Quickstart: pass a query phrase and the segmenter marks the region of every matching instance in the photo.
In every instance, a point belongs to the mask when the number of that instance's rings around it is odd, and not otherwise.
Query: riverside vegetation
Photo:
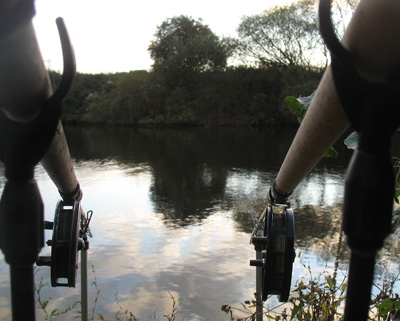
[[[297,121],[283,105],[285,96],[309,95],[316,87],[328,62],[328,54],[319,34],[314,0],[298,0],[294,4],[273,7],[257,15],[243,17],[237,29],[238,37],[218,37],[202,20],[182,15],[166,19],[157,28],[148,48],[149,53],[154,62],[150,70],[141,70],[112,74],[77,74],[71,91],[64,104],[62,120],[67,123],[113,126],[149,126],[194,125],[203,126],[234,125],[249,126],[294,125]],[[343,17],[352,12],[357,0],[335,0],[333,6],[333,17],[339,33],[344,29]],[[50,71],[51,82],[56,86],[60,79],[60,73]]]
[[[77,74],[71,91],[64,104],[62,119],[66,123],[115,126],[138,126],[198,125],[203,126],[234,125],[250,126],[275,125],[294,125],[297,121],[283,105],[283,99],[288,95],[310,94],[316,87],[328,62],[327,52],[318,34],[317,18],[313,0],[300,0],[293,4],[271,8],[258,15],[243,17],[238,29],[238,38],[219,37],[199,19],[183,16],[168,18],[158,26],[148,48],[149,53],[154,62],[150,70],[141,70],[112,74]],[[60,73],[50,71],[51,82],[56,86],[60,79]],[[335,6],[342,12],[344,6]]]
[[[168,89],[155,71],[133,71],[125,73],[109,74],[77,74],[73,87],[64,104],[62,119],[64,123],[109,126],[158,126],[181,125],[204,126],[233,125],[237,126],[294,125],[298,122],[283,105],[283,99],[288,92],[298,95],[302,93],[310,93],[316,87],[321,76],[321,70],[310,70],[274,65],[262,68],[246,67],[230,67],[223,71],[207,71],[193,75],[190,86],[179,86]],[[59,81],[60,75],[55,72],[51,72],[51,78],[55,83]]]

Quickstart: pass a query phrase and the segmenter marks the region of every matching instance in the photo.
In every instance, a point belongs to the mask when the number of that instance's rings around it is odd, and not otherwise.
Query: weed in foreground
[[[263,305],[263,315],[272,320],[303,321],[339,321],[343,320],[343,309],[346,296],[345,292],[347,286],[345,273],[339,283],[335,274],[330,274],[326,271],[313,276],[310,267],[307,266],[308,274],[296,282],[296,286],[288,303],[285,303],[284,308],[282,304],[271,309]],[[400,321],[400,296],[393,291],[399,280],[400,271],[396,276],[390,279],[384,278],[381,285],[374,284],[374,287],[378,290],[378,294],[373,297],[370,307],[369,320],[378,321]],[[225,304],[221,308],[224,312],[229,313],[231,321],[256,321],[256,299],[242,303],[240,308],[233,307]],[[234,318],[235,311],[248,314],[244,317]]]
[[[35,288],[36,303],[39,308],[44,314],[43,320],[48,321],[52,321],[59,317],[63,317],[63,320],[67,316],[73,319],[80,319],[81,315],[81,311],[77,310],[80,305],[81,301],[76,301],[65,309],[62,310],[56,309],[49,311],[49,302],[53,299],[50,297],[44,300],[41,294],[44,287],[49,285],[49,283],[43,283],[43,279],[41,278],[38,285]],[[131,311],[123,307],[118,298],[118,290],[115,294],[115,300],[119,310],[115,314],[112,319],[107,318],[103,315],[99,313],[96,313],[97,304],[101,293],[101,289],[98,284],[94,267],[92,264],[93,282],[90,284],[95,287],[95,291],[96,295],[93,303],[93,307],[88,321],[95,321],[99,320],[106,321],[140,321]],[[165,314],[164,317],[169,321],[176,321],[176,317],[179,312],[175,298],[169,290],[168,292],[172,300],[172,310],[171,314]],[[153,321],[157,318],[155,311],[150,318],[145,321]]]
[[[296,281],[295,289],[292,292],[291,298],[288,303],[281,304],[271,308],[263,305],[263,314],[269,319],[275,320],[318,321],[339,321],[343,320],[343,312],[344,302],[346,298],[347,279],[347,275],[339,269],[339,259],[342,243],[342,232],[339,239],[333,272],[330,273],[326,271],[313,276],[310,266],[303,265],[307,271],[307,275]],[[394,290],[400,278],[400,271],[396,276],[392,277],[385,276],[379,285],[375,282],[374,287],[378,290],[378,294],[372,298],[370,306],[369,320],[380,321],[400,321],[400,297]],[[222,306],[222,310],[230,315],[230,321],[256,321],[256,299],[241,304],[241,308],[237,308],[226,304]],[[233,312],[238,311],[245,314],[245,317],[235,318]],[[338,272],[342,273],[339,282]]]
[[[74,310],[76,306],[81,302],[77,301],[70,305],[65,309],[60,311],[57,309],[53,309],[52,311],[48,311],[47,306],[48,308],[48,304],[52,298],[50,297],[44,300],[41,296],[41,292],[42,288],[48,285],[50,283],[43,283],[43,279],[41,278],[37,287],[35,285],[35,289],[36,301],[39,307],[44,313],[44,319],[42,320],[48,321],[53,320],[53,318],[65,315]]]

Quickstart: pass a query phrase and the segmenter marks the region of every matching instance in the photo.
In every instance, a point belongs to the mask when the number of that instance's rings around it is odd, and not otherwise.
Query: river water
[[[179,311],[176,320],[229,320],[229,316],[220,310],[222,304],[240,307],[242,302],[252,299],[255,288],[255,268],[249,266],[249,260],[255,257],[254,247],[249,244],[253,223],[252,217],[259,215],[265,206],[266,194],[276,175],[296,132],[296,128],[276,128],[260,130],[225,128],[221,129],[161,129],[65,128],[76,172],[84,193],[82,204],[85,211],[93,210],[89,256],[89,315],[103,315],[106,320],[114,320],[116,313],[123,319],[125,308],[141,320],[167,320],[163,315],[172,313],[172,294]],[[309,265],[313,272],[332,271],[340,232],[343,185],[346,168],[352,153],[340,141],[336,146],[341,156],[337,159],[324,159],[300,185],[291,198],[291,205],[295,209],[296,251],[292,284],[307,273],[305,266]],[[50,299],[46,311],[63,310],[79,299],[79,276],[76,289],[49,287],[49,268],[41,267],[36,270],[36,283],[45,283],[40,293],[42,300]],[[39,164],[35,174],[45,206],[46,220],[52,220],[59,195],[55,187]],[[9,277],[7,264],[0,258],[0,320],[10,320]],[[397,246],[397,239],[393,238],[391,245],[382,252],[381,258],[394,274],[399,264],[392,252]],[[58,320],[73,320],[78,307],[66,315],[59,316]],[[345,269],[348,252],[341,250],[341,266]],[[38,308],[38,320],[44,319],[44,312]],[[0,175],[0,193],[6,179]],[[273,305],[277,301],[273,297],[270,301]],[[50,253],[47,247],[42,254]],[[46,232],[47,239],[52,237]]]

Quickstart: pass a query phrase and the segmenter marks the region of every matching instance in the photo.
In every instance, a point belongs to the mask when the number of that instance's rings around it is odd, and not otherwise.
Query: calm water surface
[[[255,288],[255,268],[249,266],[249,260],[255,257],[254,249],[249,243],[253,223],[252,218],[260,213],[265,205],[266,192],[273,181],[295,134],[295,129],[290,128],[262,130],[226,129],[211,130],[199,129],[87,129],[67,128],[66,133],[77,174],[84,193],[83,208],[94,212],[91,228],[94,237],[90,240],[89,263],[89,298],[90,314],[98,297],[95,314],[101,314],[111,321],[120,309],[115,298],[122,307],[131,311],[141,320],[164,320],[163,315],[172,311],[171,293],[177,302],[179,310],[178,320],[230,320],[219,308],[225,303],[239,307],[244,300],[252,299]],[[301,254],[294,263],[293,283],[306,273],[303,264],[310,265],[314,272],[332,270],[339,234],[344,175],[351,153],[340,142],[337,146],[341,158],[333,160],[324,159],[295,191],[291,201],[296,213],[296,251]],[[51,298],[48,309],[62,309],[80,299],[78,279],[77,289],[44,287],[41,292],[42,299]],[[36,170],[36,177],[45,205],[46,220],[52,220],[58,197],[57,190],[39,165]],[[0,267],[0,320],[10,320],[9,278],[8,268],[1,256]],[[398,246],[395,238],[382,255],[382,261],[394,271],[398,268],[392,252]],[[49,269],[42,267],[36,273],[36,281],[49,282]],[[347,254],[345,249],[341,254],[342,263],[345,268]],[[0,175],[0,193],[4,183],[4,177]],[[43,313],[38,309],[38,320],[43,319]],[[72,314],[58,319],[72,320]],[[43,250],[43,254],[50,253],[48,248]],[[93,284],[96,276],[97,289]]]

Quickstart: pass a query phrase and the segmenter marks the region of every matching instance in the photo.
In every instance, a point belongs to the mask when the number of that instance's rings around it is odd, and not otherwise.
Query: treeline
[[[222,125],[251,126],[291,125],[297,124],[296,118],[285,108],[283,101],[285,97],[291,95],[295,96],[308,95],[316,88],[321,77],[321,71],[312,71],[308,69],[271,66],[267,68],[231,67],[224,70],[198,72],[188,84],[169,88],[155,71],[132,71],[128,73],[106,74],[77,74],[70,93],[64,102],[62,119],[65,123],[117,126],[160,126],[183,125],[215,126]],[[56,87],[60,77],[59,73],[51,72],[51,79]]]
[[[324,70],[328,63],[327,51],[319,36],[318,25],[313,0],[299,0],[294,4],[272,8],[259,15],[243,18],[238,29],[238,38],[219,37],[200,19],[196,20],[186,16],[179,16],[167,19],[158,26],[148,48],[149,53],[154,62],[150,71],[136,71],[114,74],[77,74],[72,90],[64,105],[63,122],[102,125],[133,126],[156,126],[189,125],[216,126],[221,125],[256,126],[287,125],[298,124],[296,119],[285,107],[283,103],[286,96],[308,96],[315,90]],[[55,84],[59,81],[60,75],[52,71],[51,76]],[[343,16],[343,5],[338,2],[335,10],[340,10],[339,16]],[[228,65],[232,61],[236,61],[235,66]],[[349,4],[355,1],[346,0]]]

